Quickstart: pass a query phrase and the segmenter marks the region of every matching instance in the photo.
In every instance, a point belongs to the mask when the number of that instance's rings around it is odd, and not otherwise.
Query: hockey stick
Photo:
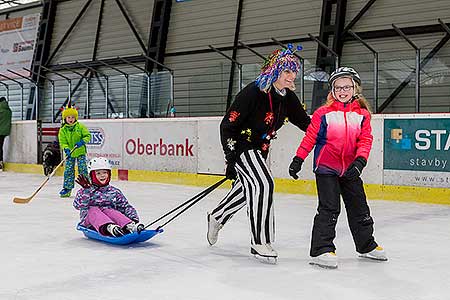
[[[201,192],[193,197],[189,199],[173,209],[168,212],[154,221],[145,226],[144,229],[145,229],[175,212],[181,208],[186,205],[189,205],[183,209],[163,224],[159,226],[158,226],[156,230],[160,229],[167,224],[184,212],[202,199],[218,187],[228,179],[224,178],[219,181]]]
[[[51,174],[48,175],[46,179],[45,179],[34,193],[30,196],[26,198],[14,197],[13,200],[14,203],[23,204],[29,203],[34,197],[46,184],[49,180],[56,172],[58,168],[62,166],[67,159],[67,156],[65,156],[65,157],[54,169]],[[71,151],[70,154],[77,148],[79,147],[75,146]]]

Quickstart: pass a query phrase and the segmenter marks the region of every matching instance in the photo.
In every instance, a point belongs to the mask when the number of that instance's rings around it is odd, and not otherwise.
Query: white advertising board
[[[40,18],[40,13],[36,13],[21,17],[13,18],[0,21],[0,73],[4,73],[10,75],[7,77],[18,77],[11,73],[7,73],[7,69],[10,69],[25,76],[29,76],[29,73],[22,68],[31,68],[31,64],[33,57]]]
[[[88,158],[103,156],[108,158],[116,169],[161,171],[211,174],[224,174],[224,164],[223,151],[220,142],[219,125],[222,117],[201,118],[139,119],[107,120],[79,120],[90,129],[92,137],[88,145]],[[364,170],[362,177],[365,183],[391,185],[450,188],[449,157],[450,145],[449,114],[405,114],[403,115],[374,115],[372,121],[374,142],[367,166]],[[6,162],[25,163],[37,163],[37,142],[36,121],[15,121],[13,125],[10,137],[6,139],[5,152]],[[289,123],[278,131],[278,138],[272,142],[268,163],[275,178],[289,178],[288,167],[304,134],[301,130]],[[312,169],[313,152],[309,154],[300,173],[300,178],[306,180],[314,180]]]
[[[220,139],[220,132],[219,128],[222,117],[211,117],[209,118],[200,118],[198,124],[198,145],[202,145],[198,149],[198,173],[209,174],[225,174],[225,164],[224,155]]]
[[[120,120],[81,120],[80,122],[84,124],[89,130],[91,134],[91,139],[87,146],[87,156],[89,160],[96,157],[105,157],[110,161],[114,168],[123,169],[123,153],[122,149],[123,131],[123,122]]]
[[[193,173],[197,172],[198,147],[197,138],[197,121],[186,119],[166,119],[150,122],[124,122],[122,148],[123,146],[124,168],[128,169],[143,170],[149,169],[159,171],[171,171]]]
[[[278,130],[276,139],[272,141],[270,148],[269,163],[273,176],[277,178],[290,178],[288,171],[289,165],[295,155],[300,142],[304,136],[304,132],[290,123],[289,123]],[[313,153],[310,154],[305,161],[299,174],[300,179],[305,180],[313,179],[314,178],[312,170],[312,161]]]
[[[155,119],[151,120],[145,119],[129,119],[125,120],[96,120],[83,121],[91,133],[91,140],[88,144],[88,158],[99,157],[109,158],[114,168],[133,170],[174,171],[179,172],[196,173],[198,156],[197,127],[198,121],[194,119]]]
[[[4,152],[4,158],[6,162],[10,162],[26,164],[37,164],[37,125],[36,121],[16,121],[12,123],[10,136],[5,139]]]

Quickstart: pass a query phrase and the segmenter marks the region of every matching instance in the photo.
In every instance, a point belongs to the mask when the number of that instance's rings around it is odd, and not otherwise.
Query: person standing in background
[[[0,171],[4,170],[3,169],[3,164],[4,158],[3,147],[5,138],[10,135],[11,130],[12,114],[11,110],[5,97],[0,97]]]

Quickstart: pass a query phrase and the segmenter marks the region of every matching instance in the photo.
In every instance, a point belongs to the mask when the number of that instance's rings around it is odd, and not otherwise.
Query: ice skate
[[[377,246],[375,249],[367,253],[359,254],[359,257],[364,258],[366,258],[379,261],[387,261],[388,259],[385,251],[381,246]]]
[[[328,252],[320,255],[316,257],[313,257],[310,263],[310,265],[316,265],[323,268],[332,269],[336,269],[338,266],[338,260],[337,255],[333,252]]]
[[[112,223],[107,225],[106,230],[111,236],[116,237],[120,237],[125,235],[125,234],[122,229],[117,225]]]
[[[208,230],[207,233],[207,239],[208,243],[212,246],[213,245],[217,242],[218,238],[218,234],[220,230],[221,228],[222,230],[223,225],[216,221],[214,217],[213,218],[209,212],[207,215]]]
[[[71,189],[64,188],[60,191],[59,195],[60,193],[60,197],[64,198],[66,197],[70,197],[71,195]]]
[[[258,244],[253,244],[252,243],[250,252],[253,254],[256,259],[262,262],[268,263],[271,264],[276,264],[278,255],[276,251],[272,248],[271,244],[264,244],[256,245]]]
[[[140,223],[130,222],[123,228],[124,233],[126,233],[127,234],[136,232],[139,233],[143,230],[144,230],[145,225]]]

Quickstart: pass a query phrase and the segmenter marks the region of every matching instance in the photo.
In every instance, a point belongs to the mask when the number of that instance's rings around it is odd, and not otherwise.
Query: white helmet
[[[336,79],[343,77],[349,77],[355,82],[359,85],[361,86],[361,79],[359,75],[353,68],[349,67],[340,67],[335,70],[330,76],[328,81],[331,88],[332,86],[333,88],[333,84]]]
[[[103,157],[98,157],[100,158],[95,158],[91,159],[88,163],[88,170],[90,174],[92,172],[90,171],[101,170],[111,170],[112,168],[110,163],[109,160]]]

